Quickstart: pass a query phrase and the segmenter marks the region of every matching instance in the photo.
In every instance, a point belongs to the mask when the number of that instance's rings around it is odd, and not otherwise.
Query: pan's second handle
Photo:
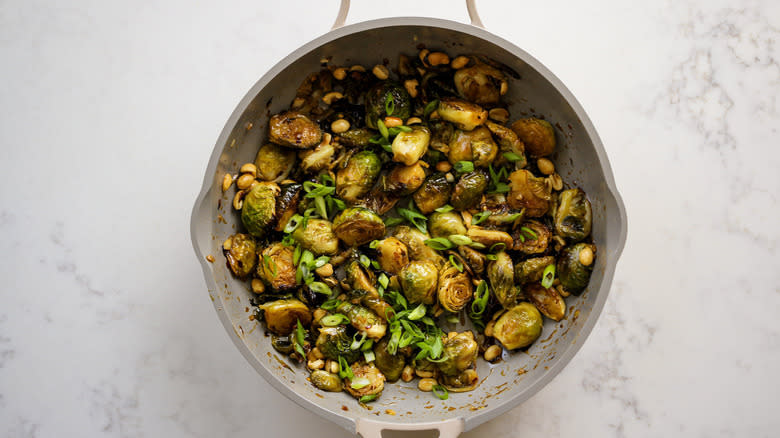
[[[350,7],[350,0],[341,0],[341,1],[338,13],[332,29],[336,29],[344,26]],[[472,25],[477,27],[484,28],[484,26],[478,14],[476,7],[475,0],[465,0],[467,9],[470,19]]]
[[[428,430],[438,430],[439,434],[439,438],[457,438],[463,431],[463,419],[457,418],[436,422],[409,424],[403,424],[372,420],[373,419],[359,418],[356,421],[356,432],[364,438],[382,438],[382,430],[398,430],[405,431]]]

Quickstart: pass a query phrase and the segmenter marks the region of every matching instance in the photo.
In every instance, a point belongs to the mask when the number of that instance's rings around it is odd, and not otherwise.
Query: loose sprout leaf
[[[554,264],[550,264],[544,269],[541,282],[542,286],[546,288],[550,288],[554,281],[556,269]]]
[[[473,225],[477,225],[481,223],[487,219],[491,214],[491,212],[489,211],[483,211],[472,216],[472,219],[471,224]]]

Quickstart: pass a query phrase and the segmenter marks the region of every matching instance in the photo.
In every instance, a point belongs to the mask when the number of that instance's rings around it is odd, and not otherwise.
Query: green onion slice
[[[440,251],[449,249],[455,246],[449,239],[439,237],[437,238],[426,239],[424,242],[427,246]]]
[[[448,236],[448,240],[449,240],[454,244],[459,246],[464,245],[470,245],[473,241],[468,237],[464,235],[458,234],[455,234]]]
[[[544,269],[541,282],[542,286],[549,289],[552,285],[554,280],[556,270],[554,264],[550,264]]]
[[[432,393],[441,400],[447,400],[448,398],[448,393],[447,389],[442,386],[437,384],[433,386]]]
[[[463,263],[454,255],[450,255],[449,257],[449,261],[451,265],[455,267],[459,272],[463,272],[464,268]]]
[[[408,319],[412,321],[418,320],[422,318],[426,313],[426,309],[425,305],[421,303],[407,316]]]
[[[457,161],[459,162],[455,163],[454,168],[457,173],[466,173],[474,171],[474,166],[473,162],[469,161]]]
[[[481,223],[487,219],[492,213],[489,211],[484,211],[479,213],[478,213],[472,217],[472,222],[471,220],[472,225],[477,225]]]
[[[337,314],[327,315],[320,319],[320,324],[324,326],[331,327],[337,326],[343,324],[347,324],[350,322],[349,318],[342,314],[338,313]],[[322,307],[324,308],[324,303]]]

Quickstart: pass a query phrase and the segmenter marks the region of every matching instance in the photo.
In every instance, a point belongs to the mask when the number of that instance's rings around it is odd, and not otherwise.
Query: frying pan
[[[438,429],[440,437],[452,438],[511,409],[531,397],[561,371],[583,344],[595,324],[607,298],[617,262],[625,243],[627,230],[625,209],[618,193],[604,148],[591,121],[570,91],[542,64],[517,46],[483,29],[472,0],[466,0],[471,25],[440,19],[412,17],[381,19],[343,26],[349,7],[349,0],[342,1],[334,29],[294,51],[278,63],[251,88],[232,113],[218,139],[208,164],[202,187],[194,205],[191,220],[191,235],[195,251],[204,273],[210,297],[218,315],[234,343],[259,374],[280,392],[301,406],[364,438],[379,438],[383,429],[402,430]],[[478,361],[477,370],[482,383],[472,392],[453,394],[444,402],[417,389],[415,382],[388,384],[380,398],[365,408],[346,394],[322,393],[306,380],[308,374],[302,367],[292,364],[273,349],[260,324],[252,318],[251,293],[244,282],[234,279],[221,257],[221,242],[239,229],[240,217],[231,208],[232,189],[223,195],[220,184],[225,173],[235,173],[242,163],[252,162],[261,142],[265,141],[269,116],[287,108],[294,97],[297,86],[306,75],[321,68],[321,60],[329,58],[331,65],[374,65],[386,58],[395,59],[399,53],[414,54],[419,45],[451,54],[479,54],[501,62],[519,74],[519,78],[511,80],[508,94],[504,96],[514,119],[524,115],[543,117],[555,126],[558,146],[553,160],[567,185],[581,187],[588,195],[593,209],[593,239],[598,251],[589,286],[581,296],[567,298],[567,317],[559,323],[546,319],[541,338],[526,352],[517,352],[494,364]],[[220,261],[207,263],[207,254]]]

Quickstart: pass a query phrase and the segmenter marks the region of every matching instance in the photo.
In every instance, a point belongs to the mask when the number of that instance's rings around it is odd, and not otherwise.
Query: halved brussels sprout
[[[376,248],[378,255],[377,259],[382,269],[383,270],[391,274],[398,274],[404,266],[406,266],[409,262],[408,251],[407,246],[395,237],[388,237],[378,242]]]
[[[401,132],[397,134],[392,143],[391,148],[393,155],[393,161],[399,162],[408,166],[415,163],[427,152],[430,139],[430,131],[424,125],[414,125],[411,132]]]
[[[333,233],[348,246],[358,246],[364,244],[381,237],[385,235],[385,225],[382,219],[371,210],[361,207],[351,207],[344,210],[334,219],[333,226]]]
[[[495,254],[496,259],[488,263],[487,270],[487,274],[493,293],[501,305],[506,308],[512,307],[515,303],[517,298],[516,294],[517,290],[514,286],[514,266],[511,257],[504,251]]]
[[[526,217],[542,217],[548,210],[550,205],[551,195],[551,188],[546,185],[544,178],[536,178],[532,173],[527,170],[522,169],[513,172],[509,175],[510,185],[510,192],[507,198],[509,205],[513,208],[517,209],[526,208]]]
[[[293,232],[292,236],[294,240],[301,244],[304,249],[307,249],[318,255],[335,255],[338,250],[338,238],[333,232],[331,222],[323,219],[310,218],[307,222],[306,227],[300,226]]]
[[[565,316],[566,306],[563,299],[555,289],[550,288],[546,288],[539,283],[531,283],[526,285],[523,289],[524,296],[545,316],[555,321],[559,321]]]
[[[378,316],[368,308],[357,305],[347,302],[342,302],[337,306],[337,311],[346,315],[349,319],[352,326],[361,333],[365,333],[370,339],[380,339],[385,335],[387,326],[384,320]]]
[[[504,74],[498,69],[482,63],[479,63],[473,66],[456,70],[454,77],[454,82],[459,95],[470,102],[489,105],[498,103],[500,98],[500,83],[505,80]]]
[[[336,188],[337,194],[340,198],[349,203],[353,203],[358,201],[362,197],[369,192],[379,174],[381,167],[381,163],[378,157],[371,151],[365,150],[352,155],[349,159],[346,166],[338,171],[336,177]]]
[[[302,185],[296,183],[281,186],[280,194],[276,199],[276,217],[277,217],[275,229],[277,231],[282,231],[286,226],[290,218],[294,216],[297,213],[299,204],[302,197]]]
[[[551,240],[552,234],[548,227],[541,222],[533,220],[528,220],[523,222],[518,226],[513,229],[513,234],[514,242],[513,249],[520,251],[526,254],[539,254],[544,253],[547,249]]]
[[[391,209],[392,209],[401,197],[397,195],[384,191],[380,186],[376,186],[364,197],[353,203],[356,206],[361,206],[373,211],[380,215],[387,213]]]
[[[322,390],[330,392],[339,392],[343,390],[343,386],[340,377],[336,374],[321,370],[314,370],[309,377],[313,385]]]
[[[450,392],[457,393],[471,391],[475,389],[479,382],[478,372],[474,369],[468,369],[454,376],[449,376],[443,373],[439,378],[440,383]]]
[[[244,198],[243,206],[241,210],[241,217],[243,225],[251,235],[258,238],[263,237],[276,216],[276,196],[279,192],[279,187],[273,183],[261,183],[255,185]]]
[[[485,255],[478,251],[465,245],[458,246],[458,251],[463,258],[465,259],[472,271],[476,274],[482,274],[485,269],[486,259]]]
[[[343,357],[350,363],[359,359],[361,355],[360,350],[352,350],[350,347],[352,343],[352,337],[348,334],[345,326],[341,325],[332,327],[322,327],[319,329],[320,333],[315,344],[325,358],[333,360],[338,360],[339,355]]]
[[[404,87],[398,84],[391,82],[381,82],[366,93],[365,101],[366,111],[366,125],[373,129],[377,129],[377,120],[378,120],[390,115],[405,120],[410,117],[412,108],[411,99],[408,93]],[[388,114],[388,109],[392,109],[392,114]]]
[[[366,271],[360,264],[358,260],[354,260],[346,266],[345,271],[346,279],[354,290],[363,290],[371,292],[373,294],[377,294],[374,284],[375,284],[375,279],[371,271]]]
[[[301,168],[306,172],[316,172],[327,168],[330,166],[332,158],[335,153],[335,147],[331,144],[320,144],[315,148],[301,151],[297,154],[301,160]]]
[[[512,236],[503,231],[497,230],[487,229],[477,226],[471,226],[467,232],[467,236],[473,241],[484,245],[488,248],[499,243],[503,243],[507,249],[512,246],[513,242]]]
[[[565,291],[578,295],[587,287],[593,267],[592,261],[588,266],[582,264],[580,260],[580,252],[587,248],[591,251],[591,254],[595,254],[596,250],[595,245],[583,243],[579,243],[566,247],[562,250],[557,262],[557,274],[561,284]]]
[[[296,159],[296,155],[295,151],[272,143],[269,143],[262,146],[257,153],[254,163],[257,169],[257,174],[258,178],[266,181],[279,181],[287,177],[287,176],[293,168]]]
[[[393,355],[389,353],[387,348],[389,340],[386,337],[374,345],[373,349],[375,356],[374,364],[385,376],[388,382],[394,382],[399,379],[405,366],[405,360],[403,354],[397,354]]]
[[[395,167],[389,172],[384,181],[384,190],[399,196],[405,196],[410,194],[417,190],[422,185],[425,180],[425,170],[419,161],[414,164],[407,166],[403,165],[399,165]]]
[[[487,128],[489,129],[498,140],[499,148],[501,153],[513,153],[519,157],[514,163],[515,168],[524,168],[527,164],[527,160],[525,156],[525,147],[523,143],[518,137],[516,133],[510,129],[504,126],[488,120],[486,123]],[[506,162],[506,158],[501,155],[496,162],[501,163]]]
[[[465,331],[447,339],[444,343],[444,355],[447,359],[438,364],[438,368],[444,375],[455,376],[472,367],[476,360],[479,348],[471,331]]]
[[[298,319],[303,326],[308,326],[312,318],[312,314],[308,307],[301,301],[294,299],[284,299],[266,303],[259,306],[264,312],[264,317],[268,330],[277,335],[283,336],[290,334],[297,325]]]
[[[295,288],[297,285],[296,278],[296,271],[297,267],[293,262],[293,249],[281,243],[277,242],[266,247],[259,256],[259,262],[257,270],[258,277],[268,284],[275,290],[283,291]]]
[[[250,274],[255,266],[256,257],[256,244],[254,239],[247,234],[237,233],[229,238],[231,242],[229,249],[224,249],[223,252],[227,260],[227,264],[235,276],[242,278]]]
[[[371,395],[380,395],[384,387],[385,377],[379,369],[372,363],[367,364],[360,362],[356,362],[351,365],[351,369],[354,376],[354,379],[345,379],[344,388],[354,397],[358,399],[364,396]],[[368,382],[365,386],[356,384],[357,378]]]
[[[470,161],[477,167],[488,167],[494,160],[498,152],[498,147],[495,143],[489,130],[482,125],[470,131],[457,130],[449,143],[448,161],[454,165],[460,161]]]
[[[433,304],[436,293],[438,280],[438,271],[437,266],[431,261],[425,259],[420,261],[412,261],[400,271],[399,278],[405,297],[410,304],[424,303],[428,305]]]
[[[447,181],[444,173],[438,172],[430,175],[419,189],[414,193],[413,198],[420,212],[424,214],[428,214],[432,212],[436,209],[446,204],[450,198],[452,190],[452,186]]]
[[[271,344],[274,349],[280,353],[286,355],[292,354],[295,351],[294,346],[289,336],[283,336],[271,335]]]
[[[577,242],[583,240],[590,234],[592,225],[592,212],[591,205],[583,191],[579,189],[570,189],[562,191],[558,198],[558,204],[555,216],[555,226],[557,234],[573,242]]]
[[[531,258],[518,263],[515,266],[515,281],[519,284],[523,284],[540,281],[542,278],[544,270],[549,264],[555,264],[556,261],[554,256],[546,256],[542,257]]]
[[[550,123],[544,120],[533,118],[519,119],[511,125],[511,128],[525,145],[525,149],[532,157],[536,158],[548,156],[554,152],[556,144],[554,129]]]
[[[453,313],[457,312],[466,306],[471,300],[473,296],[473,285],[470,277],[467,272],[461,272],[454,266],[449,264],[444,266],[439,274],[437,295],[439,303],[445,310]]]
[[[483,169],[479,169],[462,175],[454,187],[450,201],[450,203],[456,210],[466,210],[475,207],[479,202],[482,195],[488,186],[489,180],[487,173]]]
[[[370,140],[372,138],[376,135],[376,132],[366,128],[354,128],[340,134],[339,133],[340,143],[349,147],[367,147],[371,145]]]
[[[322,136],[322,131],[318,125],[303,114],[292,111],[288,111],[272,116],[269,122],[269,140],[274,143],[285,146],[301,149],[307,149],[315,146],[320,143]]]
[[[461,215],[454,211],[450,211],[446,212],[435,212],[428,217],[428,225],[430,233],[433,237],[447,237],[454,234],[465,235],[467,231],[461,219]]]
[[[531,344],[541,336],[542,328],[542,317],[540,313],[533,304],[526,302],[521,302],[501,315],[494,325],[494,337],[506,348],[510,350],[525,347]]]
[[[451,98],[442,98],[439,103],[438,108],[438,113],[441,118],[446,121],[451,122],[460,129],[469,131],[482,124],[487,120],[487,111],[475,104],[463,100]]]
[[[354,289],[347,294],[352,297],[360,294],[360,304],[369,309],[383,320],[386,321],[394,316],[395,312],[391,305],[382,299],[377,292],[362,291]]]
[[[396,238],[406,245],[411,260],[420,261],[431,261],[437,266],[441,266],[445,263],[443,257],[435,250],[424,243],[430,236],[414,228],[404,225],[397,228],[394,234]]]
[[[450,123],[442,120],[430,120],[428,125],[432,132],[430,144],[430,148],[443,153],[446,155],[449,153],[449,145],[454,134],[455,130],[454,126]]]

